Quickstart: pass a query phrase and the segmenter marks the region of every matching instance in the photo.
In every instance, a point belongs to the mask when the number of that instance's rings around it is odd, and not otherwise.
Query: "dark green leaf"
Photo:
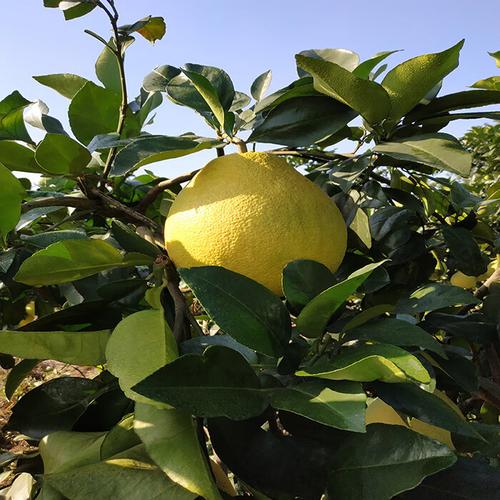
[[[463,40],[450,48],[440,53],[422,55],[411,59],[402,63],[387,73],[381,84],[390,96],[390,111],[389,118],[395,123],[408,112],[412,110],[428,93],[433,87],[458,66],[458,57],[464,42]]]
[[[500,475],[497,467],[493,467],[482,461],[468,458],[459,457],[457,461],[451,468],[442,471],[425,479],[418,487],[397,497],[402,500],[436,500],[436,498],[450,500],[496,500],[500,489]]]
[[[383,320],[372,321],[352,329],[341,339],[345,342],[356,340],[373,340],[378,342],[400,346],[417,346],[435,352],[441,356],[446,357],[442,345],[423,329],[408,322],[392,318],[382,319]]]
[[[345,280],[329,288],[318,295],[306,305],[297,318],[296,323],[297,327],[301,333],[309,337],[318,337],[323,333],[331,317],[343,303],[347,300],[378,266],[384,262],[380,262],[368,265],[354,272]]]
[[[114,219],[112,223],[112,233],[115,239],[116,239],[123,249],[129,252],[135,252],[154,257],[158,256],[161,253],[159,248],[140,236],[126,224],[116,219]]]
[[[99,384],[95,381],[90,379],[70,377],[61,377],[45,383],[31,390],[20,399],[12,409],[12,414],[6,427],[36,439],[40,439],[49,433],[62,430],[71,430],[74,424],[93,399],[99,388]]]
[[[54,175],[62,175],[77,176],[82,172],[91,160],[90,152],[84,147],[76,141],[65,135],[59,134],[47,134],[42,141],[38,144],[35,155],[36,161],[44,171]]]
[[[334,382],[318,380],[312,380],[271,391],[270,403],[274,408],[292,412],[325,425],[354,432],[365,432],[365,414],[366,396],[360,384],[355,382]]]
[[[442,230],[445,241],[448,246],[451,256],[456,260],[458,269],[468,276],[479,276],[486,272],[487,268],[486,262],[482,258],[480,249],[471,232],[464,228],[459,227],[443,226]]]
[[[328,492],[335,498],[346,500],[370,499],[375,500],[387,500],[397,494],[415,487],[427,476],[451,466],[456,460],[454,453],[444,445],[419,434],[399,426],[379,424],[373,424],[369,426],[366,434],[353,435],[331,456],[332,471],[330,475]]]
[[[417,358],[401,348],[387,344],[375,344],[347,349],[330,359],[323,357],[311,365],[305,367],[295,374],[302,377],[314,377],[332,380],[349,380],[365,382],[376,380],[380,380],[390,383],[397,383],[408,380],[413,380],[427,385],[430,381],[430,375]]]
[[[119,109],[121,104],[121,98],[119,93],[98,86],[92,82],[88,81],[73,97],[69,107],[68,113],[70,125],[73,132],[77,139],[84,144],[88,144],[96,135],[113,132],[117,129]]]
[[[235,351],[222,346],[212,346],[207,349],[202,356],[189,354],[176,359],[135,385],[132,389],[142,395],[153,400],[162,402],[197,416],[212,417],[226,416],[232,419],[241,420],[261,414],[268,405],[267,399],[260,389],[260,383],[254,371],[241,355]]]
[[[295,308],[299,308],[304,306],[320,293],[329,288],[336,282],[333,273],[325,266],[319,262],[308,260],[297,260],[290,263],[284,268],[283,273],[282,285],[284,294],[288,302]]]
[[[104,86],[104,87],[120,94],[121,94],[121,80],[117,57],[113,51],[116,50],[116,46],[112,37],[108,42],[108,46],[105,46],[99,56],[95,64],[95,68],[96,74],[99,80]]]
[[[314,81],[314,87],[318,91],[341,101],[362,115],[369,123],[374,124],[381,122],[387,117],[390,109],[389,97],[386,91],[377,83],[359,78],[337,64],[300,55],[296,55],[297,65],[312,74]]]
[[[11,399],[17,389],[22,382],[29,374],[33,369],[41,361],[36,359],[23,359],[12,368],[6,378],[5,383],[5,396],[9,399]]]
[[[401,161],[407,161],[419,163],[441,170],[444,170],[459,174],[465,177],[469,175],[472,163],[472,158],[469,152],[466,151],[458,140],[449,134],[439,133],[435,134],[414,135],[409,139],[403,139],[392,142],[382,143],[373,148],[375,152],[384,154]]]
[[[26,142],[31,143],[32,141],[26,129],[24,119],[24,110],[31,102],[24,98],[18,91],[14,91],[0,102],[0,139],[9,139],[20,140]]]
[[[259,352],[272,356],[280,356],[291,335],[290,319],[287,311],[280,299],[262,285],[244,276],[220,267],[210,266],[179,270],[180,275],[192,290],[207,312],[225,333],[230,335],[243,344]]]
[[[324,139],[341,129],[356,116],[356,113],[346,106],[327,97],[320,97],[307,96],[289,99],[274,107],[264,119],[253,131],[247,141],[281,144],[291,146],[307,146]]]
[[[434,283],[420,288],[411,294],[408,299],[401,299],[397,305],[397,312],[401,314],[412,314],[435,310],[453,306],[475,304],[479,302],[471,293],[461,288],[441,283]]]
[[[375,383],[374,388],[377,395],[388,404],[397,410],[425,422],[461,435],[482,439],[480,435],[474,430],[474,426],[462,419],[447,403],[437,396],[420,388],[414,384],[391,384]]]
[[[87,365],[98,365],[105,363],[105,348],[110,335],[110,330],[78,332],[66,332],[62,331],[42,332],[33,331],[23,332],[0,330],[0,351],[22,358],[43,360],[47,359],[56,360],[72,364]]]
[[[35,247],[40,248],[45,248],[50,245],[54,243],[59,241],[66,240],[87,239],[86,233],[82,230],[58,230],[60,231],[42,232],[37,234],[29,235],[22,235],[21,237],[23,241]]]
[[[132,259],[124,256],[113,246],[103,240],[89,239],[87,240],[66,240],[57,242],[44,249],[40,250],[24,261],[15,277],[16,281],[35,286],[64,283],[80,279],[116,267],[128,267],[136,265],[146,265],[151,262],[151,258],[144,255],[131,254]]]
[[[132,170],[151,163],[187,155],[206,149],[216,147],[222,143],[219,140],[197,136],[192,134],[184,134],[186,135],[175,137],[156,135],[140,137],[135,139],[118,153],[112,168],[111,175],[118,176],[124,175]]]
[[[25,122],[34,127],[41,129],[48,133],[62,134],[67,135],[60,121],[48,115],[49,109],[42,101],[36,101],[25,108],[24,117]]]
[[[63,73],[65,74],[54,74],[33,76],[34,79],[41,84],[51,88],[65,97],[72,99],[77,93],[89,80],[74,74]]]
[[[143,83],[143,88],[148,92],[154,92],[158,91],[162,92],[166,92],[167,86],[171,79],[177,76],[181,73],[180,69],[176,67],[168,65],[163,65],[157,67],[144,78]]]

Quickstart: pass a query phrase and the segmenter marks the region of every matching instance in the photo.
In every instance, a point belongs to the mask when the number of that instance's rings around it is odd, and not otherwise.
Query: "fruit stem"
[[[248,150],[246,144],[242,139],[236,137],[231,141],[239,148],[239,152],[241,153],[245,153],[249,151]]]

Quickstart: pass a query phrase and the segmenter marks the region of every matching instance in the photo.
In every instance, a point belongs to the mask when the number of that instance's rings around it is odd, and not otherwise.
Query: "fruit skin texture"
[[[193,267],[209,265],[216,265],[244,275],[262,284],[278,295],[282,295],[281,274],[287,263],[299,259],[310,259],[320,262],[334,272],[339,266],[346,251],[347,230],[342,215],[332,200],[317,186],[289,166],[285,160],[274,155],[263,153],[244,153],[224,156],[209,162],[180,193],[172,205],[165,224],[165,239],[167,251],[177,267]]]

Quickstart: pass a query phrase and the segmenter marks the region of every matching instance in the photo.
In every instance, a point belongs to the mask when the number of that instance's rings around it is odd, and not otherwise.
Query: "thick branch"
[[[144,213],[149,205],[152,204],[159,195],[166,190],[183,182],[191,180],[196,174],[200,170],[194,170],[194,171],[187,173],[172,179],[168,179],[160,182],[155,186],[147,192],[143,199],[139,202],[135,208],[135,210],[141,213]]]

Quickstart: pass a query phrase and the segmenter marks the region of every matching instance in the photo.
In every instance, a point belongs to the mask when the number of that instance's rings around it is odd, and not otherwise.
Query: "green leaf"
[[[389,118],[395,123],[418,104],[428,93],[434,87],[446,76],[458,66],[459,53],[463,45],[463,40],[450,48],[440,53],[422,55],[411,59],[402,63],[387,73],[381,84],[390,96],[390,109]]]
[[[425,390],[421,389],[416,384],[391,384],[375,383],[374,387],[376,394],[384,401],[395,409],[425,422],[461,435],[482,439],[482,437],[474,430],[474,426],[462,419],[447,403],[437,396]]]
[[[488,78],[477,81],[473,84],[472,83],[471,87],[489,90],[499,91],[500,89],[500,76],[493,76]]]
[[[62,134],[67,135],[60,121],[48,115],[49,109],[43,101],[38,100],[27,106],[23,115],[26,123],[32,126],[40,129],[48,133]]]
[[[213,335],[194,337],[182,342],[180,346],[181,352],[183,354],[202,354],[208,347],[217,345],[226,347],[238,352],[251,364],[259,364],[259,355],[254,350],[250,349],[237,341],[228,335],[224,335],[216,334],[218,335]]]
[[[272,71],[268,70],[257,77],[254,81],[251,86],[251,94],[254,99],[258,102],[262,99],[270,84],[272,79]]]
[[[396,311],[400,314],[412,314],[432,311],[453,306],[475,304],[481,302],[469,292],[461,288],[441,283],[434,283],[420,288],[411,294],[408,299],[402,299],[398,302]]]
[[[179,274],[192,290],[207,312],[225,333],[231,336],[241,343],[257,351],[270,356],[279,356],[283,354],[285,345],[289,342],[291,331],[290,318],[286,309],[280,299],[262,285],[242,275],[217,266],[205,266],[188,269],[179,269]]]
[[[40,361],[41,360],[35,359],[23,359],[12,368],[6,378],[5,383],[5,396],[10,400],[19,386],[22,382]]]
[[[394,53],[398,52],[400,50],[394,50],[392,51],[387,51],[381,52],[377,54],[371,58],[360,63],[352,72],[357,77],[365,79],[369,79],[371,73],[374,68],[381,62],[389,56]]]
[[[447,447],[438,442],[399,426],[378,424],[368,426],[367,434],[351,435],[331,458],[332,472],[330,473],[328,492],[336,498],[347,500],[368,499],[373,500],[386,500],[394,497],[399,493],[413,488],[419,484],[425,477],[451,466],[456,460],[455,454]]]
[[[318,262],[310,260],[297,260],[287,264],[283,271],[282,285],[284,294],[288,302],[295,308],[299,308],[304,306],[319,294],[334,284],[335,280],[333,273],[324,265]]]
[[[306,305],[297,318],[296,323],[298,330],[303,334],[309,337],[318,337],[324,332],[331,317],[337,310],[357,289],[370,275],[374,270],[384,262],[380,262],[368,265],[354,272],[345,280],[329,288],[318,295]]]
[[[221,497],[213,481],[210,470],[200,446],[195,425],[190,414],[170,409],[158,409],[148,404],[136,403],[135,410],[134,429],[143,442],[149,455],[166,475],[174,482],[188,490],[208,500],[219,500]]]
[[[70,470],[80,466],[94,463],[100,461],[101,449],[102,444],[106,436],[105,432],[82,432],[58,431],[45,436],[39,443],[40,454],[43,461],[45,475]]]
[[[83,16],[87,14],[93,10],[97,6],[96,3],[86,0],[79,1],[73,0],[67,1],[61,0],[59,3],[59,7],[63,12],[65,20],[72,20]]]
[[[60,241],[66,240],[87,239],[86,233],[82,230],[61,230],[55,231],[43,232],[31,235],[22,235],[21,237],[23,241],[35,247],[40,248],[45,248],[51,244]]]
[[[37,82],[54,90],[68,99],[72,99],[77,93],[89,80],[74,74],[65,73],[63,74],[55,74],[32,76]]]
[[[163,17],[158,17],[148,16],[132,24],[119,26],[120,33],[127,35],[137,32],[147,40],[152,43],[162,39],[166,32],[166,25]]]
[[[446,356],[444,349],[438,341],[423,329],[408,322],[392,318],[388,318],[375,321],[369,322],[355,328],[350,329],[346,335],[342,337],[343,342],[348,342],[354,340],[370,340],[400,346],[417,346],[432,351],[445,358]]]
[[[196,496],[169,480],[165,474],[152,463],[143,446],[137,446],[107,460],[75,468],[67,471],[44,475],[44,482],[62,494],[66,498],[77,500],[83,500],[91,497],[97,500],[107,500],[111,498],[134,500],[143,500],[146,494],[148,498],[175,500],[194,500]]]
[[[226,112],[220,100],[216,90],[208,79],[204,76],[193,71],[183,70],[184,75],[190,80],[192,84],[204,100],[219,123],[222,128],[226,133],[231,134],[232,131],[226,119]]]
[[[242,355],[231,349],[221,346],[211,346],[204,352],[203,356],[187,354],[171,362],[134,386],[133,390],[150,399],[164,403],[198,416],[211,417],[225,416],[237,420],[245,419],[261,414],[269,404],[262,393],[258,377]]]
[[[31,102],[24,98],[18,91],[14,91],[0,102],[0,139],[9,139],[20,140],[25,142],[32,143],[32,141],[26,129],[24,119],[24,110]]]
[[[450,94],[434,99],[427,105],[419,106],[405,116],[404,122],[418,122],[434,116],[446,113],[453,110],[471,108],[482,106],[486,106],[500,103],[500,92],[493,90],[470,90]]]
[[[26,194],[22,185],[19,181],[4,165],[0,164],[0,184],[2,192],[0,198],[0,238],[5,241],[7,234],[16,227],[21,215],[21,203]]]
[[[49,332],[43,331],[34,331],[24,332],[0,330],[0,348],[1,352],[28,359],[42,360],[46,359],[62,361],[70,364],[87,365],[93,366],[105,363],[105,348],[110,335],[110,330],[77,332],[53,331]]]
[[[121,96],[121,83],[119,67],[117,58],[113,50],[116,50],[116,45],[112,37],[108,42],[108,46],[105,46],[95,62],[95,71],[99,80],[104,86],[104,87],[120,94]]]
[[[112,334],[106,349],[107,366],[109,371],[119,379],[120,387],[128,397],[134,400],[148,403],[152,402],[130,389],[140,381],[177,357],[177,347],[171,331],[164,319],[163,310],[154,309],[139,311],[128,316],[117,325]],[[148,352],[147,356],[140,355],[141,352]]]
[[[344,379],[362,381],[382,380],[388,383],[398,383],[409,379],[413,379],[425,384],[430,381],[429,375],[417,358],[406,351],[392,345],[376,344],[358,347],[345,351],[330,360],[322,359],[298,372],[297,375],[308,377],[312,376],[332,380],[340,380]]]
[[[487,271],[487,267],[486,263],[482,258],[481,251],[471,232],[465,228],[459,227],[452,227],[447,225],[442,227],[442,231],[445,241],[448,246],[451,256],[456,260],[458,269],[467,275],[472,276],[479,276]]]
[[[304,96],[286,100],[274,107],[266,117],[261,121],[248,138],[248,142],[258,142],[280,144],[291,146],[307,146],[324,139],[341,129],[356,116],[356,113],[346,106],[327,97]]]
[[[310,58],[334,63],[350,72],[354,70],[359,63],[359,55],[351,50],[336,48],[327,48],[325,49],[312,49],[301,51],[298,55],[304,56]],[[308,72],[303,70],[300,66],[297,66],[297,72],[300,77],[311,76]]]
[[[0,140],[0,163],[2,164],[10,170],[17,171],[37,173],[41,171],[35,160],[35,149],[27,143],[13,140]]]
[[[140,167],[152,163],[191,154],[203,150],[219,146],[221,141],[214,139],[197,136],[193,134],[184,134],[186,135],[175,137],[155,135],[140,137],[135,139],[121,150],[120,150],[115,159],[111,173],[114,176],[120,176]]]
[[[121,98],[119,93],[98,86],[92,82],[88,81],[75,95],[71,101],[68,112],[69,120],[71,128],[76,138],[84,144],[88,144],[96,135],[109,133],[117,130],[119,110],[121,103]]]
[[[353,382],[327,382],[319,380],[312,380],[288,386],[286,388],[273,391],[270,400],[272,406],[277,409],[284,410],[300,415],[325,425],[353,432],[365,432],[365,416],[366,396],[360,384]]]
[[[181,73],[180,69],[176,67],[168,65],[162,65],[157,67],[146,76],[143,81],[143,87],[145,91],[150,92],[166,92],[167,86],[171,79],[177,76]]]
[[[116,219],[112,221],[112,233],[114,237],[122,247],[125,250],[129,252],[136,252],[153,257],[158,256],[161,252],[159,248],[140,236],[127,225]]]
[[[321,358],[313,364],[305,367],[296,373],[297,376],[308,377],[314,377],[331,380],[349,380],[365,382],[379,380],[390,383],[397,383],[412,380],[426,384],[430,382],[430,375],[417,358],[401,348],[387,344],[372,344],[348,349],[330,359]]]
[[[307,71],[313,76],[315,89],[344,103],[356,111],[372,124],[380,123],[388,116],[390,109],[389,97],[386,91],[377,83],[359,78],[337,64],[300,55],[296,55],[297,65]]]
[[[150,257],[131,254],[131,258],[124,256],[112,245],[102,240],[89,239],[87,240],[66,240],[53,243],[46,248],[38,251],[24,261],[15,277],[16,281],[34,286],[39,286],[71,282],[100,272],[118,267],[128,267],[136,265],[146,265],[152,261]]]
[[[36,161],[44,171],[54,175],[62,175],[77,176],[82,172],[91,160],[91,155],[89,151],[75,140],[65,135],[57,134],[47,134],[42,141],[38,144],[35,155]]]
[[[413,136],[409,139],[396,140],[392,142],[382,143],[374,147],[374,151],[378,153],[382,153],[398,160],[414,162],[420,163],[441,170],[453,172],[465,177],[469,175],[472,164],[472,157],[470,153],[466,151],[458,140],[449,134],[439,133],[434,134],[426,134]]]
[[[94,380],[77,377],[61,377],[49,381],[33,389],[19,399],[12,410],[12,414],[7,425],[4,429],[16,430],[34,439],[40,439],[47,434],[61,430],[70,430],[96,396],[100,387],[99,383]]]

